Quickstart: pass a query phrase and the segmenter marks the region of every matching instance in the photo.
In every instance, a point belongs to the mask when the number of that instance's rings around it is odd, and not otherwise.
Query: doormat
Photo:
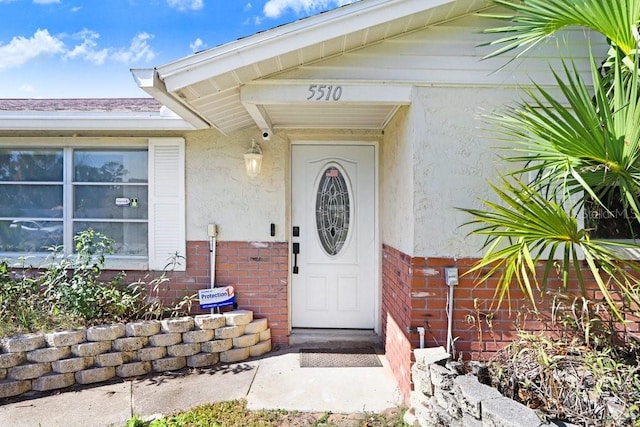
[[[313,348],[307,349],[300,349],[300,367],[381,367],[383,366],[374,348],[370,347],[357,348],[317,349]]]

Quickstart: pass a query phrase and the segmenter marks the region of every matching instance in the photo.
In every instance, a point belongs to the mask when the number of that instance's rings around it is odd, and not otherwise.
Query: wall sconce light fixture
[[[252,139],[252,146],[244,155],[246,171],[249,177],[253,178],[260,174],[262,161],[263,157],[262,151],[260,145],[256,143],[255,139]]]

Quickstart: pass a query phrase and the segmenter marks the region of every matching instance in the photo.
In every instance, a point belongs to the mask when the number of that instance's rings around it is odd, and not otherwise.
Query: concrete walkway
[[[171,374],[161,374],[147,378],[88,388],[67,391],[54,395],[0,405],[0,426],[36,426],[95,427],[116,426],[123,427],[128,419],[134,415],[143,416],[160,413],[165,414],[186,409],[200,404],[246,398],[249,409],[282,409],[306,412],[329,412],[337,413],[380,412],[401,405],[401,394],[384,355],[378,355],[384,366],[373,368],[301,368],[299,361],[299,347],[289,347],[249,361],[228,365],[220,364],[209,369],[196,372],[187,371]]]

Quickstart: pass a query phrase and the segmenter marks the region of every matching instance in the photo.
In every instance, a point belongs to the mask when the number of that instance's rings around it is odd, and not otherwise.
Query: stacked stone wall
[[[253,319],[253,311],[237,310],[219,314],[209,314],[160,320],[138,321],[125,324],[102,325],[67,331],[32,334],[4,338],[0,342],[0,399],[16,396],[32,391],[41,392],[67,388],[77,384],[93,384],[107,381],[117,377],[128,378],[156,372],[175,371],[186,367],[195,368],[205,368],[221,363],[231,363],[262,355],[271,350],[271,332],[266,318]]]
[[[412,368],[412,377],[414,384],[414,390],[411,394],[411,405],[405,416],[404,421],[411,426],[484,427],[554,427],[567,424],[547,422],[535,411],[503,395],[496,389],[480,382],[476,375],[460,373],[459,363],[451,361],[448,353],[441,347],[413,350],[416,361]]]

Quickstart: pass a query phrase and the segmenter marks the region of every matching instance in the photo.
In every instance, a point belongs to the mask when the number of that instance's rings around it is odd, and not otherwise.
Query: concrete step
[[[315,347],[338,346],[352,347],[355,346],[368,346],[381,347],[381,337],[376,334],[373,330],[333,329],[323,329],[293,328],[289,340],[289,346],[310,346]]]

